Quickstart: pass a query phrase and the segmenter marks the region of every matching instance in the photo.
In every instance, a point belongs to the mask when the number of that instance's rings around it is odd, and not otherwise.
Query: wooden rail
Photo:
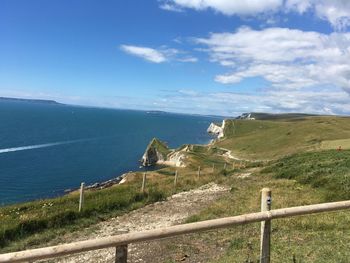
[[[342,201],[340,202],[327,203],[286,208],[247,214],[193,223],[178,225],[170,227],[131,233],[102,238],[76,242],[72,243],[23,251],[4,254],[0,255],[0,262],[15,262],[32,261],[41,259],[45,259],[63,256],[88,251],[113,247],[125,247],[127,244],[158,239],[203,231],[223,228],[257,222],[265,222],[274,219],[325,212],[339,210],[350,209],[350,201]],[[266,202],[271,202],[267,195]],[[265,193],[267,192],[265,188]]]

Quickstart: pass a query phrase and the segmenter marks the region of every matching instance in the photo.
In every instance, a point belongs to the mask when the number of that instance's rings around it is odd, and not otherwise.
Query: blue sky
[[[350,92],[350,0],[251,0],[243,1],[221,0],[107,0],[103,1],[81,0],[1,0],[0,5],[0,96],[52,99],[62,102],[81,105],[205,114],[235,115],[249,111],[272,112],[305,112],[327,114],[350,114],[349,96]]]

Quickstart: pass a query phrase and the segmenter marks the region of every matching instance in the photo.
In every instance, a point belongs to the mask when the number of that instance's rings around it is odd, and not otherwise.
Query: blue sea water
[[[156,137],[168,143],[170,147],[174,148],[186,143],[206,143],[211,139],[206,130],[211,121],[218,121],[218,118],[199,116],[126,110],[90,108],[22,102],[0,102],[0,205],[13,203],[60,195],[67,189],[78,188],[81,182],[88,184],[107,180],[118,176],[128,171],[135,171],[139,169],[139,161],[147,145],[152,138]]]

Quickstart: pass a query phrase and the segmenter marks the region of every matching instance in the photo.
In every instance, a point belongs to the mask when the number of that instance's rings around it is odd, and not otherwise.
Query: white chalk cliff
[[[141,161],[143,166],[152,166],[157,164],[161,164],[178,167],[185,167],[186,154],[185,153],[188,146],[183,147],[178,150],[173,150],[169,149],[167,145],[163,142],[158,139],[154,138],[147,147],[145,152],[142,157]]]
[[[168,155],[166,160],[162,161],[158,161],[159,164],[162,164],[177,167],[186,167],[186,162],[185,164],[186,159],[186,155],[181,151],[174,151]]]
[[[211,123],[207,130],[207,132],[213,134],[217,135],[217,138],[220,139],[224,137],[225,120],[224,119],[221,126],[220,126],[214,123]]]

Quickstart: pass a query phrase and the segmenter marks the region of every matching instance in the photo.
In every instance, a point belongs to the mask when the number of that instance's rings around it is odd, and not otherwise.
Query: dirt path
[[[213,183],[210,183],[199,188],[186,192],[176,194],[170,197],[165,201],[149,205],[131,212],[122,216],[111,219],[88,228],[80,232],[59,238],[66,242],[70,242],[120,234],[121,232],[126,231],[133,232],[170,226],[181,223],[188,217],[197,213],[206,206],[225,194],[229,189],[225,187],[219,186]],[[154,253],[164,253],[156,243],[161,241],[154,241],[151,246],[143,243],[141,244],[129,245],[129,262],[163,262],[161,255],[155,256],[152,250],[154,248]],[[115,248],[93,251],[76,255],[72,257],[61,258],[51,262],[114,262]]]

